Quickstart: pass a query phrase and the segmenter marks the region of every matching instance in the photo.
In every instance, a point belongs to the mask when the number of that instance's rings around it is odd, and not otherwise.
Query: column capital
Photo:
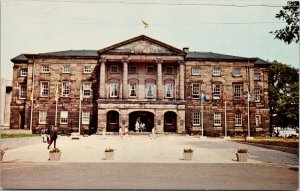
[[[161,57],[157,57],[156,60],[157,65],[158,64],[162,64],[163,62],[162,58]]]
[[[179,60],[178,63],[180,65],[184,65],[186,63],[182,60]]]
[[[105,63],[106,62],[106,58],[105,57],[101,57],[99,60],[99,63]]]
[[[125,63],[123,62],[128,63],[129,62],[129,58],[127,56],[123,56],[125,57],[122,57],[122,63]]]

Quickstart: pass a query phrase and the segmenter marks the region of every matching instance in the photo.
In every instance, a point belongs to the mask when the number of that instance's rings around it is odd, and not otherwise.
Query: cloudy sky
[[[249,57],[258,57],[271,61],[276,60],[299,68],[299,48],[297,44],[288,45],[281,41],[275,39],[269,32],[284,27],[285,23],[275,18],[276,14],[286,2],[278,0],[253,1],[239,0],[234,1],[226,0],[212,0],[208,1],[196,0],[114,0],[110,1],[106,0],[1,0],[1,77],[12,79],[12,68],[13,64],[10,59],[22,53],[40,53],[58,51],[87,49],[98,50],[127,39],[143,34],[178,48],[189,47],[191,51],[202,51]],[[142,19],[149,23],[149,27],[145,30]]]

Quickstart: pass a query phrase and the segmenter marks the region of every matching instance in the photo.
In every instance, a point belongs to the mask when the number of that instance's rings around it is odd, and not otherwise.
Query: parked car
[[[299,136],[299,134],[296,129],[292,128],[285,128],[275,127],[273,131],[273,135],[271,136],[276,137],[276,136],[279,137],[294,138],[298,138]]]

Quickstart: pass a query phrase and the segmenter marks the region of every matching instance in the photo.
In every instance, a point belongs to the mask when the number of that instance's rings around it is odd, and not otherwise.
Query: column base
[[[207,139],[207,137],[205,136],[201,136],[201,134],[199,138],[202,139]]]
[[[230,136],[224,136],[223,139],[228,140],[230,140]]]
[[[254,138],[250,136],[251,137],[247,136],[246,139],[247,140],[253,140]]]

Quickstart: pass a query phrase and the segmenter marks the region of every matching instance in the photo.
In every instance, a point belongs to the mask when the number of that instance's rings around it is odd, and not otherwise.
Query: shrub
[[[105,151],[106,152],[114,152],[114,149],[110,148],[106,148]]]
[[[248,153],[248,150],[246,149],[238,149],[238,151],[236,152],[241,153]]]
[[[52,149],[48,152],[53,153],[59,153],[61,151],[57,148],[53,148],[55,149]]]
[[[193,149],[189,148],[184,148],[184,152],[187,153],[192,153],[193,151]]]

